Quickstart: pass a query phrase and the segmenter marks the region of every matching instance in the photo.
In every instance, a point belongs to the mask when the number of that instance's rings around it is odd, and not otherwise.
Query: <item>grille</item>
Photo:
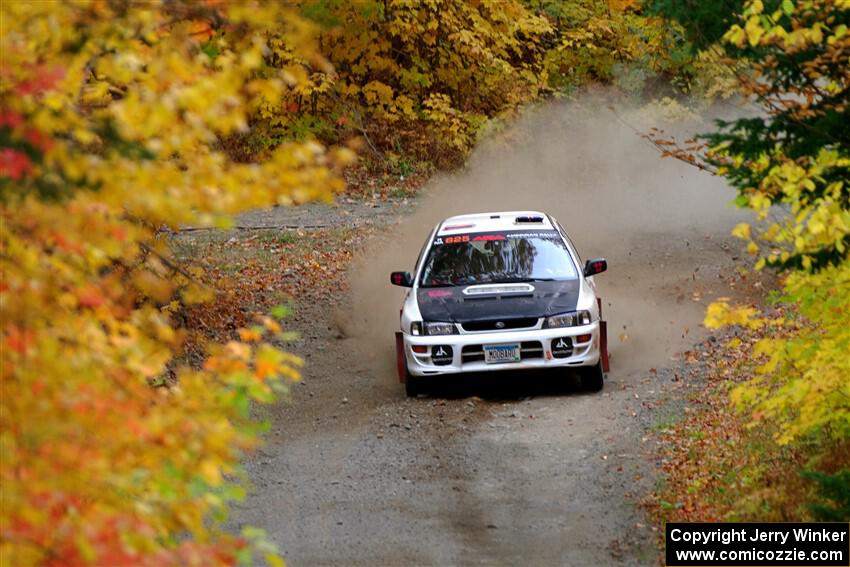
[[[497,319],[464,323],[461,325],[464,331],[469,332],[504,330],[527,328],[536,326],[538,322],[538,318],[516,318],[514,319]],[[504,325],[497,328],[497,323],[501,323]]]
[[[543,358],[543,349],[541,341],[526,341],[521,343],[520,350],[520,360]],[[476,345],[467,345],[463,347],[461,353],[462,363],[467,363],[484,361],[484,356],[483,345],[478,344]]]

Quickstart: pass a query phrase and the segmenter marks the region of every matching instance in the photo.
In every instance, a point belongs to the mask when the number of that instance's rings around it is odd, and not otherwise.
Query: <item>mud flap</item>
[[[607,347],[607,322],[601,319],[602,313],[602,305],[601,298],[597,297],[598,308],[600,319],[600,354],[602,365],[602,369],[604,373],[608,373],[610,368],[609,359],[609,355]]]
[[[607,348],[607,321],[600,321],[600,352],[602,364],[602,369],[604,373],[608,373],[610,369],[609,362],[609,356]]]
[[[397,370],[400,383],[405,383],[407,371],[406,368],[406,361],[404,351],[403,333],[398,330],[395,334],[397,365]]]

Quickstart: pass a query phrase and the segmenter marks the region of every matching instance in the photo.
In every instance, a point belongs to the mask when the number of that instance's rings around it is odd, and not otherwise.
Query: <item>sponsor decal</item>
[[[554,239],[559,238],[557,231],[552,230],[550,231],[522,232],[518,232],[510,233],[506,234],[507,238],[513,238],[517,239],[521,238],[526,239],[531,238],[550,239]]]
[[[431,354],[431,359],[435,365],[447,365],[451,363],[453,356],[453,350],[451,346],[445,345],[436,345],[432,347]]]
[[[445,290],[429,290],[426,295],[430,298],[436,298],[449,297],[453,294],[449,291]]]
[[[553,339],[551,343],[551,349],[552,355],[556,358],[564,358],[569,357],[572,353],[573,348],[571,339],[567,337],[560,337],[562,338]]]
[[[473,238],[472,237],[472,241],[502,241],[507,239],[507,237],[503,235],[497,234],[492,234],[490,235],[478,235]]]

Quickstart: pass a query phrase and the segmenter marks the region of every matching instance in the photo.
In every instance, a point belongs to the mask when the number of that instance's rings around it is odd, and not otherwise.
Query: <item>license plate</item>
[[[509,344],[507,345],[496,345],[484,346],[485,363],[491,364],[496,363],[516,362],[520,360],[520,344]]]

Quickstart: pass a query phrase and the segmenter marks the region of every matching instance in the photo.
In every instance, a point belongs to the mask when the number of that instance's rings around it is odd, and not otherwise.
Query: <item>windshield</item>
[[[440,237],[435,239],[426,258],[419,285],[425,287],[548,280],[563,280],[577,278],[577,272],[567,249],[558,232],[552,230],[535,232],[521,231],[464,234]]]

